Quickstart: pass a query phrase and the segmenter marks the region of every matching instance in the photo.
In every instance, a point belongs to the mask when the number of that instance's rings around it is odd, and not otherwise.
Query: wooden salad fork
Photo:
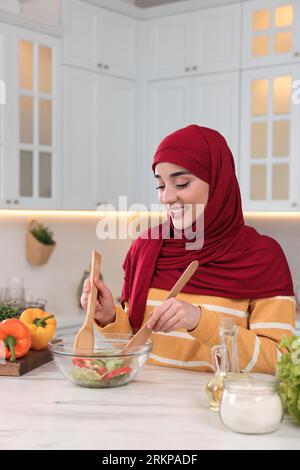
[[[74,354],[83,354],[88,355],[93,353],[94,349],[94,319],[95,307],[97,296],[97,289],[94,283],[94,278],[100,276],[100,271],[101,255],[97,251],[93,250],[92,253],[91,265],[90,280],[90,290],[88,298],[88,303],[85,320],[82,326],[76,335],[74,342]]]
[[[183,273],[178,280],[165,299],[166,300],[173,297],[176,297],[198,268],[199,263],[197,260],[190,263],[190,264]],[[124,348],[122,353],[128,353],[132,349],[139,346],[144,345],[152,333],[152,329],[147,328],[147,321],[129,341]]]

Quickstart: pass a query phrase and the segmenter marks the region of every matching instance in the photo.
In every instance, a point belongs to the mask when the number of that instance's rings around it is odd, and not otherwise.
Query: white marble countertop
[[[133,382],[123,387],[104,389],[92,389],[77,387],[61,376],[53,361],[19,378],[7,377],[0,377],[1,398],[0,449],[84,449],[103,450],[126,449],[162,449],[177,450],[196,449],[300,449],[300,427],[295,425],[289,417],[285,418],[278,431],[268,435],[252,436],[233,433],[225,428],[220,421],[218,414],[209,411],[204,386],[212,375],[210,374],[146,365]]]

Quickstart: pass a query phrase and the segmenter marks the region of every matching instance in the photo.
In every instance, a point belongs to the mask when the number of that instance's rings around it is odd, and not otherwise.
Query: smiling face
[[[207,203],[209,195],[209,184],[192,174],[186,169],[174,164],[166,162],[161,162],[156,165],[155,170],[155,177],[157,181],[157,188],[160,203],[166,205],[169,214],[173,222],[175,228],[182,229],[189,227],[199,216],[203,211]]]

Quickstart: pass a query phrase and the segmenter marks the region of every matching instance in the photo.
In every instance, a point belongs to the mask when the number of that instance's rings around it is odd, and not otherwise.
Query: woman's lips
[[[177,219],[182,218],[183,214],[187,211],[187,208],[185,207],[180,207],[182,208],[173,209],[169,209],[169,212],[172,218]]]

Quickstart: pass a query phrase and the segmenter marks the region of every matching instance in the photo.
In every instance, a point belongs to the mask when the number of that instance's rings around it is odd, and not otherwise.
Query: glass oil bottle
[[[209,399],[209,409],[216,412],[218,411],[223,392],[223,384],[225,376],[229,374],[238,374],[239,372],[237,349],[237,327],[233,318],[222,318],[219,329],[221,344],[212,347],[211,352],[212,362],[215,373],[214,377],[206,384],[206,392]]]

